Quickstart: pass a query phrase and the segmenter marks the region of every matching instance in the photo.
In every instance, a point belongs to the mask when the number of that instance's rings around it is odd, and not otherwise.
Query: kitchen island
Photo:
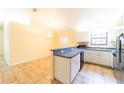
[[[84,52],[84,49],[79,49],[76,47],[71,47],[67,48],[64,48],[51,50],[53,51],[53,77],[61,82],[65,84],[69,84],[72,83],[73,80],[79,71],[80,69],[80,61],[81,63],[80,57],[80,53]]]

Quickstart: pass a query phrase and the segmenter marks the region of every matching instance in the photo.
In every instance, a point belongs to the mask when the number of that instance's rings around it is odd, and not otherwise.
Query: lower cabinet
[[[84,52],[84,62],[91,62],[91,51],[88,51],[88,50]]]
[[[99,53],[97,52],[96,54],[96,51],[95,51],[88,50],[84,52],[84,58],[85,62],[87,62],[98,63],[99,62],[98,57],[99,57]]]
[[[88,62],[98,64],[107,66],[112,67],[113,67],[113,59],[112,52],[106,51],[95,51],[91,50],[87,50],[84,52],[84,56],[85,62]]]
[[[102,57],[99,57],[99,61],[100,59],[99,64],[111,67],[113,67],[113,59],[112,52],[101,52],[103,51],[99,52],[99,55]]]
[[[71,82],[73,80],[79,71],[80,67],[80,54],[78,54],[78,55],[72,58],[71,61]]]
[[[92,51],[90,52],[91,56],[90,55],[91,59],[90,57],[92,63],[97,63],[95,64],[99,63],[99,53],[96,53],[96,51]]]
[[[69,84],[72,83],[73,80],[79,71],[80,67],[80,54],[77,55],[71,58],[67,58],[58,56],[54,56],[53,70],[54,72],[53,71],[54,75],[54,78],[65,84]]]

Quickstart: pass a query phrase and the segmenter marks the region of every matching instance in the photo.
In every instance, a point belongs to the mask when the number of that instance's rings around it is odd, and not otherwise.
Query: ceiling
[[[26,22],[27,19],[27,24],[29,20],[37,22],[37,23],[45,25],[51,27],[55,29],[64,29],[71,28],[83,31],[83,30],[87,30],[91,28],[102,26],[112,26],[120,22],[121,22],[120,19],[124,13],[123,9],[119,9],[111,8],[113,9],[107,8],[103,8],[105,9],[99,8],[43,8],[33,9],[37,11],[32,11],[32,9],[26,9],[22,8],[24,9],[0,9],[0,19],[2,20],[4,19],[9,20],[13,18],[13,20],[17,20],[22,21],[22,19]],[[20,16],[21,14],[21,18]]]

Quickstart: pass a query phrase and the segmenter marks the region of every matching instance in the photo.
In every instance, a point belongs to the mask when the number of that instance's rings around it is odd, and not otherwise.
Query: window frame
[[[99,37],[93,38],[92,33],[90,33],[90,40],[91,38],[90,42],[91,40],[91,45],[108,45],[108,32],[104,32],[107,34],[105,36],[107,37],[104,38],[103,37],[99,38],[101,37],[97,38]],[[92,41],[92,39],[97,39],[95,40],[99,39],[97,40],[104,39],[106,39],[106,43],[104,44],[100,43],[102,44],[94,44]]]

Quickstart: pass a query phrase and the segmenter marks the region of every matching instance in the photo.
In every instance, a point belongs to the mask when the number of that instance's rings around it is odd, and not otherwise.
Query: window
[[[107,32],[94,32],[92,33],[91,34],[91,45],[107,45]]]

